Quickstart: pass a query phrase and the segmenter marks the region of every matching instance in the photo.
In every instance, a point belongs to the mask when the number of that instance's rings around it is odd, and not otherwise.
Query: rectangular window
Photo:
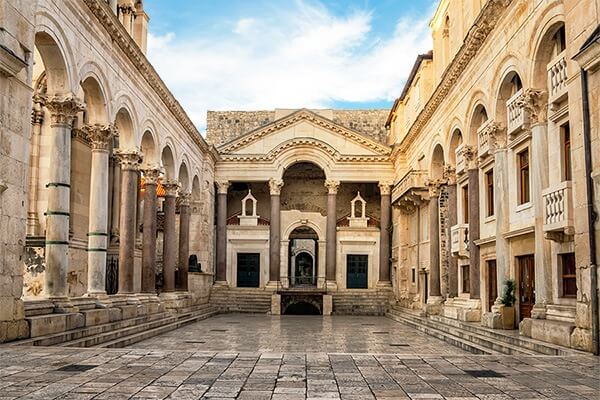
[[[485,173],[486,187],[487,212],[487,216],[490,217],[494,215],[494,174],[493,169],[491,169]]]
[[[463,219],[463,223],[467,224],[469,221],[469,204],[468,185],[464,185],[462,188],[462,199]]]
[[[575,253],[573,253],[560,254],[561,266],[562,294],[562,297],[575,298],[577,294],[576,273]]]
[[[487,260],[488,274],[488,286],[487,290],[488,294],[488,312],[491,312],[493,306],[498,296],[497,285],[497,269],[496,260]]]
[[[411,280],[412,284],[415,284],[416,282],[416,268],[413,267],[411,270]]]
[[[470,291],[469,267],[469,266],[470,265],[464,265],[461,267],[462,283],[462,292],[465,293],[469,293]]]
[[[563,176],[565,181],[570,181],[572,178],[572,167],[571,154],[570,131],[570,127],[569,123],[564,124],[566,125],[561,126],[562,145],[563,165]]]
[[[526,149],[521,152],[517,154],[519,177],[519,204],[524,204],[530,202],[530,181],[529,174],[530,176],[529,163],[529,151],[530,150]]]

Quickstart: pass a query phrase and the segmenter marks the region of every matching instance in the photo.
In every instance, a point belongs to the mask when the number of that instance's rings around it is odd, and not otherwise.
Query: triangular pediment
[[[326,147],[340,156],[389,156],[391,148],[374,140],[366,135],[340,125],[316,113],[306,109],[300,109],[267,125],[249,132],[238,138],[219,146],[218,151],[224,155],[267,155],[277,153],[283,147],[288,147],[292,145],[315,146]]]

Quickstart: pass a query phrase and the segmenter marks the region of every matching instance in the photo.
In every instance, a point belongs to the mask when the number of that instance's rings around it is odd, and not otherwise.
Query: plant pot
[[[502,324],[502,328],[506,330],[510,330],[514,329],[515,317],[515,310],[514,306],[503,306],[500,311],[501,313]]]

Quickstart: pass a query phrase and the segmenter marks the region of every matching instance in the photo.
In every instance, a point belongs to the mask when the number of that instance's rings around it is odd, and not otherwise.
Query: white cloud
[[[430,49],[430,35],[426,19],[418,20],[400,20],[391,36],[378,38],[371,35],[372,17],[369,12],[357,11],[346,17],[333,16],[322,5],[297,1],[297,7],[272,13],[267,17],[248,17],[238,20],[231,29],[231,34],[218,39],[179,37],[172,33],[161,36],[149,35],[148,55],[157,70],[199,128],[205,129],[206,110],[244,110],[310,107],[315,108],[330,107],[333,101],[360,102],[391,100],[398,96],[417,54]]]

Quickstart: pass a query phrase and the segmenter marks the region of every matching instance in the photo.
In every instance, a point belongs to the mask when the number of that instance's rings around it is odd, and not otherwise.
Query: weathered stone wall
[[[272,111],[208,111],[207,116],[207,129],[206,140],[210,143],[216,146],[226,143],[240,137],[249,132],[266,125],[276,120],[276,110]],[[370,137],[376,141],[382,143],[386,143],[386,134],[385,123],[390,110],[377,110],[330,110],[333,116],[332,120],[336,123]]]
[[[29,148],[28,144],[31,132],[30,116],[31,112],[31,83],[29,79],[29,67],[25,65],[33,50],[33,23],[35,3],[8,0],[0,2],[0,56],[4,62],[0,68],[0,260],[0,343],[6,341],[28,336],[28,326],[24,319],[24,310],[21,295],[23,284],[24,263],[23,263],[26,228],[26,203]]]

